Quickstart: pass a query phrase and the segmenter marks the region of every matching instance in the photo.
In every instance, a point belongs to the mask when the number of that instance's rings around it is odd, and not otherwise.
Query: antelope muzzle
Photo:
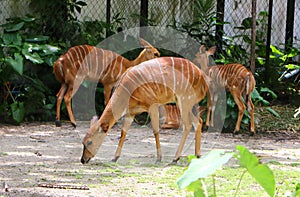
[[[88,150],[84,145],[83,152],[81,159],[81,163],[84,164],[89,163],[87,162],[91,161],[89,160],[95,156],[89,151]]]

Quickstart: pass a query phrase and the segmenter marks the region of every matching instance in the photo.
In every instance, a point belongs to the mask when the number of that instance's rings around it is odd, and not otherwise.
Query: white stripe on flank
[[[152,81],[153,81],[157,80],[153,78],[157,76],[153,75],[155,73],[152,69],[152,68],[151,64],[147,64],[147,65],[144,66],[148,68],[149,68],[150,72],[149,70],[149,76],[151,77]],[[158,83],[155,83],[155,84],[157,88],[158,91],[160,89]]]
[[[181,91],[183,89],[184,75],[184,68],[183,59],[179,59],[181,60],[181,77],[182,75],[181,84]]]
[[[186,82],[185,92],[188,88],[189,84],[190,73],[189,72],[189,67],[187,63],[186,65],[187,71],[187,79],[186,79],[182,82]],[[184,62],[186,63],[186,61]]]
[[[109,58],[109,60],[107,62],[108,66],[109,64],[111,68],[112,66],[111,70],[112,70],[110,73],[110,76],[113,80],[114,78],[114,74],[113,70],[115,69],[115,68],[112,64],[114,56],[113,58],[113,53],[114,52],[110,51],[111,55]]]
[[[176,92],[176,79],[175,70],[175,66],[173,57],[171,57],[172,62],[172,66],[173,80],[173,91]]]
[[[113,65],[109,64],[108,61],[107,56],[105,53],[103,59],[105,59],[105,63],[103,65],[104,69],[102,70],[105,71],[106,69],[106,73],[103,74],[105,75],[101,78],[104,79],[110,74],[111,74],[112,70],[111,72]]]
[[[148,81],[143,77],[144,73],[145,72],[141,73],[139,68],[138,70],[137,68],[137,71],[139,75],[142,80],[143,81],[138,81],[138,86],[148,84],[150,82],[152,81]],[[150,93],[150,91],[152,95],[156,95],[156,94],[151,86],[144,86],[144,89],[146,89],[146,91]],[[148,73],[150,74],[152,73],[146,72],[148,75]],[[147,70],[147,67],[144,69]],[[157,82],[156,83],[157,85]]]
[[[123,66],[123,62],[124,58],[122,56],[121,59],[119,68],[119,72],[116,78],[120,78],[123,73],[122,74]],[[118,60],[117,61],[118,56],[117,56],[113,59],[115,59],[115,61],[114,65],[117,64]]]
[[[156,59],[154,60],[158,63],[161,74],[163,81],[163,83],[165,91],[166,96],[169,96],[167,94],[167,90],[166,83],[162,69],[160,62],[159,63],[158,59]]]
[[[75,61],[73,62],[78,61],[76,62],[80,63],[78,70],[80,69],[83,70],[85,65],[83,65],[84,63],[83,64],[84,59],[86,56],[85,47],[84,47],[80,45],[80,46],[76,48],[76,54],[77,60],[73,60]],[[80,56],[79,56],[77,52],[81,53],[80,54]],[[76,66],[77,65],[74,65],[76,69],[77,69]]]
[[[195,76],[195,70],[193,69],[195,69],[191,64],[189,61],[188,64],[192,69],[192,77],[191,75],[192,79],[192,84],[191,82],[192,86],[194,84]]]
[[[74,66],[76,70],[76,68],[73,64],[73,62],[68,52],[67,54],[66,52],[65,56],[68,61],[71,65],[73,68]]]
[[[62,66],[63,66],[60,60],[58,63],[59,70],[61,74],[62,77],[64,78],[65,77],[63,71]]]
[[[98,59],[98,48],[95,47],[95,51],[94,55],[95,53],[94,59],[95,57],[95,64],[94,67],[95,65],[94,74],[93,78],[99,80],[98,75],[99,64]]]

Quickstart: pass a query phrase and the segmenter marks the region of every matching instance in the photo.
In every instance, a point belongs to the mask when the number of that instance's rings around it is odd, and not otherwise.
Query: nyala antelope
[[[251,134],[255,134],[254,115],[254,106],[251,97],[253,91],[256,83],[253,74],[249,71],[241,64],[232,64],[220,65],[212,66],[208,67],[208,60],[207,56],[213,55],[215,53],[216,47],[211,47],[207,52],[205,46],[202,45],[197,53],[195,58],[193,62],[200,66],[203,71],[211,78],[209,96],[207,104],[207,108],[206,127],[210,126],[214,127],[214,113],[216,105],[218,98],[218,91],[224,88],[231,93],[238,108],[238,117],[235,128],[233,132],[235,134],[240,130],[240,126],[244,112],[246,107],[242,99],[246,102],[250,117],[250,130]],[[179,124],[179,119],[180,113],[174,113],[173,115],[169,115],[176,109],[168,109],[171,108],[176,108],[176,106],[172,106],[166,109],[166,116],[168,121],[173,123],[168,127],[166,126],[167,122],[166,121],[165,127],[170,128],[174,128],[173,125]]]
[[[244,103],[244,100],[247,106],[248,111],[250,115],[250,131],[252,135],[255,134],[254,113],[254,105],[251,98],[251,95],[254,90],[256,84],[255,79],[253,75],[244,65],[237,63],[228,64],[224,65],[220,65],[212,66],[208,67],[208,60],[207,56],[214,55],[216,48],[215,46],[206,51],[204,44],[199,49],[199,51],[193,61],[201,67],[201,68],[212,80],[209,93],[209,98],[207,104],[207,111],[206,126],[214,126],[214,113],[216,105],[218,98],[218,92],[221,88],[225,88],[225,90],[230,92],[238,108],[238,116],[233,134],[239,132],[242,119],[246,107]]]
[[[143,39],[139,38],[139,43],[144,49],[135,60],[131,61],[114,52],[87,45],[81,45],[72,47],[55,62],[53,72],[56,78],[61,84],[61,88],[57,94],[56,119],[56,126],[61,126],[60,117],[60,111],[62,99],[64,99],[70,120],[72,125],[76,128],[76,124],[71,105],[71,100],[77,91],[81,83],[85,80],[93,81],[102,83],[104,90],[105,104],[107,104],[111,95],[112,88],[120,78],[123,73],[129,68],[138,64],[144,61],[152,59],[161,56],[157,49]]]
[[[156,143],[157,157],[157,162],[160,162],[162,158],[159,136],[159,106],[176,101],[180,111],[184,130],[180,143],[173,161],[175,163],[179,159],[187,137],[192,126],[195,128],[195,155],[199,157],[200,153],[202,122],[202,118],[195,116],[192,112],[193,106],[203,99],[207,94],[209,79],[206,74],[190,61],[182,58],[168,57],[161,57],[141,63],[141,64],[130,69],[122,76],[109,102],[101,116],[97,122],[92,123],[83,140],[83,152],[81,160],[83,164],[87,163],[94,156],[101,145],[112,126],[122,117],[124,117],[121,131],[121,135],[118,146],[112,161],[116,162],[121,155],[121,151],[126,135],[135,115],[146,111],[150,115],[152,127]]]

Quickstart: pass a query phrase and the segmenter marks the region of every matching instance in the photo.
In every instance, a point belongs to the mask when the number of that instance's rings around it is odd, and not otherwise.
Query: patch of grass
[[[289,164],[291,167],[295,167],[300,166],[300,163],[291,163]]]
[[[76,178],[77,179],[82,179],[84,174],[82,170],[78,171],[71,172],[69,171],[65,172],[65,176],[72,176]]]
[[[4,156],[8,156],[8,153],[2,152],[0,152],[0,157]]]

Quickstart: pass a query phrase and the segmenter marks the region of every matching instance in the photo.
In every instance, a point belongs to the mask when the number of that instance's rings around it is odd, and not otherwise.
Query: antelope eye
[[[92,145],[92,141],[88,141],[86,145],[88,146]]]

